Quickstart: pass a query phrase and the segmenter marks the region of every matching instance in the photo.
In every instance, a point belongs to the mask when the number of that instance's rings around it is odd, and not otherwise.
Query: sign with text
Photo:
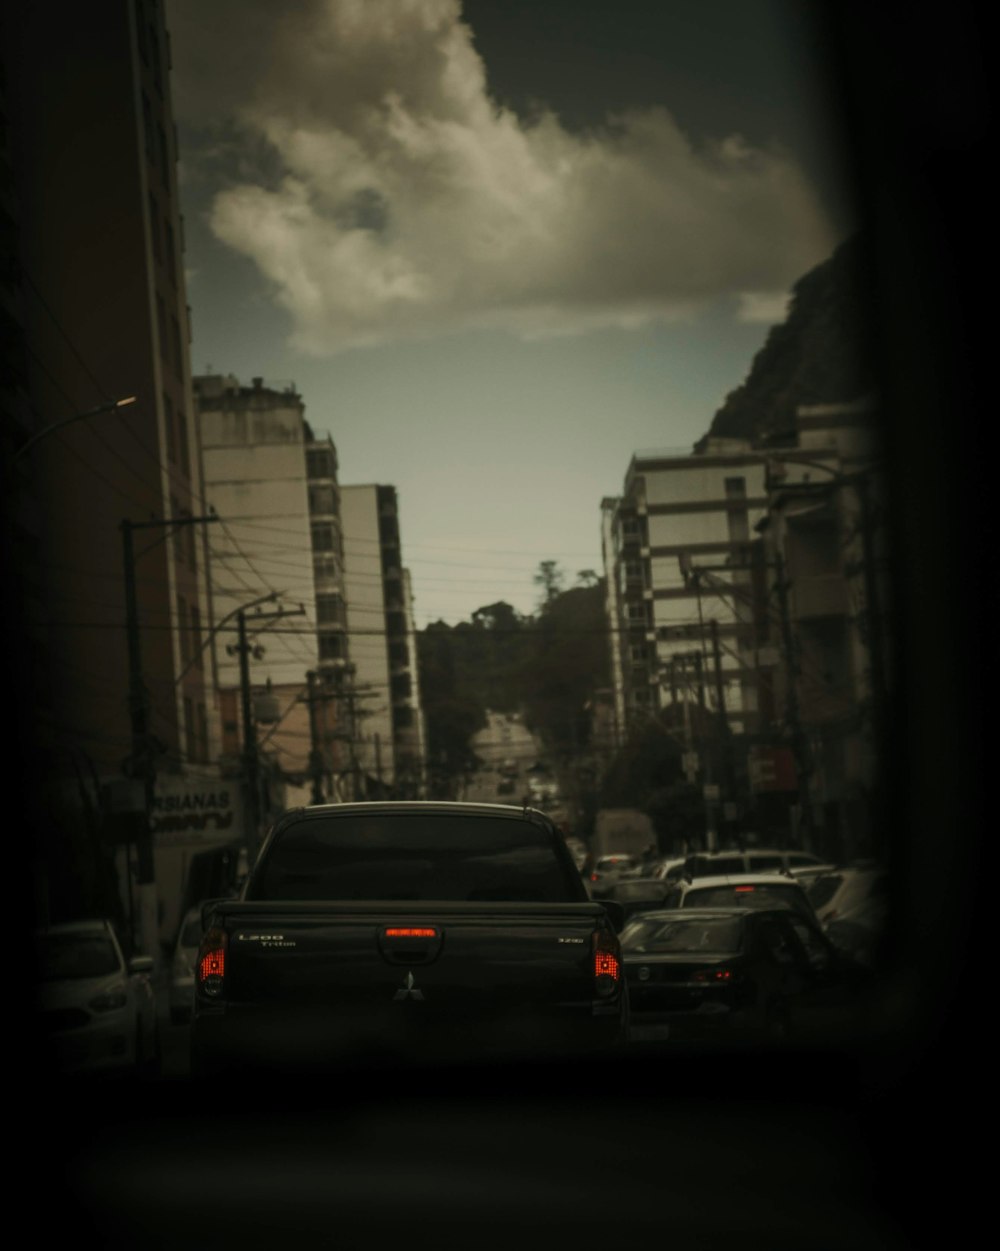
[[[157,778],[151,817],[151,828],[157,846],[180,844],[216,845],[239,840],[243,835],[242,812],[242,797],[238,781],[230,779],[193,778],[165,775]]]

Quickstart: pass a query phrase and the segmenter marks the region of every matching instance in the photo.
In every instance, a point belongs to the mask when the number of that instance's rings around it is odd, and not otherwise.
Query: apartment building
[[[280,807],[333,795],[333,779],[343,757],[333,678],[346,662],[343,560],[337,454],[331,437],[317,438],[305,417],[305,404],[293,384],[268,385],[258,376],[247,386],[231,375],[206,375],[195,378],[200,452],[207,499],[219,518],[210,530],[212,662],[220,716],[219,756],[229,773],[245,773],[247,744],[256,742],[262,761],[261,825]],[[244,701],[244,672],[249,682],[249,701]]]
[[[143,778],[197,776],[207,769],[211,731],[209,684],[198,645],[208,612],[201,528],[202,496],[194,440],[176,144],[169,89],[169,42],[161,5],[150,0],[60,8],[57,21],[47,6],[15,2],[5,13],[4,76],[9,166],[18,215],[11,235],[18,279],[16,350],[22,364],[17,423],[22,437],[41,436],[18,460],[8,489],[36,568],[31,597],[36,610],[32,708],[41,712],[36,738],[52,783],[43,788],[47,832],[37,850],[46,913],[55,916],[87,907],[122,908],[156,916],[148,843],[141,842],[136,873],[119,857],[119,882],[138,877],[140,904],[111,900],[105,884],[115,876],[95,849],[107,845]],[[12,499],[19,494],[36,523]]]
[[[771,598],[776,599],[783,583],[791,649],[785,647],[774,673],[774,717],[795,747],[804,819],[815,843],[837,858],[873,850],[869,803],[879,768],[875,745],[883,734],[880,717],[891,682],[891,612],[884,476],[877,439],[877,409],[872,399],[850,402],[799,407],[794,445],[773,456],[768,466],[768,507],[758,524]]]
[[[626,730],[666,706],[687,702],[718,714],[721,702],[731,731],[742,734],[756,727],[758,708],[754,572],[749,549],[755,524],[766,514],[765,454],[742,439],[709,439],[699,453],[688,455],[636,453],[627,472],[622,495],[602,502],[602,530],[611,642],[614,707]]]
[[[425,793],[424,777],[426,741],[419,689],[412,590],[409,573],[403,566],[396,489],[388,485],[349,485],[341,488],[348,646],[350,653],[350,690],[354,753],[351,797],[395,794],[401,797],[419,797]]]

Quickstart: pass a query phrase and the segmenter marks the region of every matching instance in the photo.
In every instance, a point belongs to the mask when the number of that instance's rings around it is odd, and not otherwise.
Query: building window
[[[203,669],[203,659],[200,614],[200,609],[196,604],[192,604],[190,609],[191,615],[193,655],[194,666],[199,669]]]
[[[316,599],[318,624],[343,624],[344,620],[343,600],[340,595],[330,594],[319,594]]]
[[[155,148],[154,131],[151,106],[148,98],[143,92],[142,101],[144,136],[146,157],[151,163],[155,158]]]
[[[726,499],[740,498],[745,498],[746,494],[746,481],[744,477],[731,477],[724,480]]]
[[[316,552],[329,552],[334,550],[334,533],[332,525],[326,524],[312,526],[312,549]]]
[[[172,401],[169,395],[164,391],[163,398],[166,445],[168,457],[171,462],[176,462],[176,447],[174,427],[174,413]]]
[[[645,621],[646,617],[646,612],[644,602],[632,602],[627,605],[627,615],[630,621]]]
[[[319,656],[321,660],[331,660],[340,659],[344,654],[344,636],[339,633],[325,633],[319,635],[318,642]]]
[[[164,188],[169,192],[170,185],[169,166],[170,165],[166,134],[161,124],[158,129],[160,159],[162,180]]]
[[[175,365],[178,377],[183,381],[184,375],[184,364],[182,346],[179,323],[176,316],[172,316],[172,328]]]
[[[335,581],[338,576],[338,563],[335,555],[319,555],[314,558],[314,576],[317,581]]]
[[[204,762],[209,761],[209,745],[208,726],[206,709],[204,703],[199,703],[197,707],[197,723],[200,754],[199,759]]]
[[[158,263],[162,260],[162,251],[160,237],[160,220],[158,206],[154,196],[151,192],[148,197],[149,203],[150,227],[153,256]]]
[[[156,299],[157,317],[157,324],[159,344],[159,351],[162,361],[166,343],[166,313],[165,304],[162,295],[157,293]]]
[[[175,559],[179,561],[184,557],[182,527],[178,526],[173,526],[173,542]],[[179,503],[175,497],[171,496],[170,502],[171,508],[171,518],[175,520],[181,516],[181,511]]]
[[[186,417],[185,411],[181,407],[177,412],[177,424],[180,459],[180,469],[185,477],[190,477],[189,456],[189,450]]]
[[[197,759],[197,745],[193,706],[190,697],[184,697],[183,702],[185,730],[185,752],[189,760]]]
[[[307,478],[314,479],[333,478],[335,474],[335,468],[333,454],[330,449],[309,449],[306,454],[307,464]]]
[[[137,43],[140,55],[143,62],[148,64],[148,48],[146,36],[146,28],[143,11],[142,0],[134,0]]]
[[[166,258],[171,283],[176,286],[176,256],[173,230],[169,221],[165,221],[165,228]]]
[[[187,600],[179,594],[177,598],[178,612],[178,622],[180,637],[180,651],[182,663],[187,664],[191,658],[191,640],[189,613]]]
[[[311,514],[330,515],[336,513],[335,502],[335,495],[333,487],[329,485],[313,486],[309,488],[309,506]]]

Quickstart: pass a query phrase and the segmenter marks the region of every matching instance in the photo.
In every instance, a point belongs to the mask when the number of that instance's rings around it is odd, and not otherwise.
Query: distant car
[[[169,1000],[171,1020],[175,1025],[189,1020],[193,1007],[195,965],[203,930],[201,916],[201,904],[188,910],[179,929],[172,956]]]
[[[855,1032],[863,1019],[870,974],[836,950],[813,921],[786,909],[690,908],[649,912],[634,917],[620,934],[631,1012],[630,1041],[637,1042],[716,1039],[779,1040],[790,1038],[828,1042]]]
[[[154,964],[152,956],[136,956],[126,963],[111,920],[99,919],[56,924],[35,932],[37,982],[36,1009],[44,1049],[55,1072],[69,1074],[123,1071],[154,1076],[160,1069],[160,1046],[156,999],[151,980]]]
[[[818,925],[816,915],[801,884],[786,874],[734,874],[681,880],[671,885],[664,899],[663,908],[710,907],[764,909],[785,908],[793,910]]]
[[[823,863],[822,858],[806,851],[779,849],[754,848],[744,851],[699,852],[688,856],[685,863],[685,870],[692,876],[715,876],[725,874],[779,872],[801,867],[818,866]]]
[[[636,859],[631,853],[610,853],[597,858],[590,871],[587,885],[593,898],[602,898],[601,893],[621,879],[636,863]]]

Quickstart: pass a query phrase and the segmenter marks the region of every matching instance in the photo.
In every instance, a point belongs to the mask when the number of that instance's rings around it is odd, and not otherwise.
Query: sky
[[[416,622],[465,620],[478,607],[502,599],[528,614],[541,599],[533,577],[541,560],[556,560],[570,586],[581,570],[601,570],[600,504],[620,492],[632,453],[657,449],[688,453],[784,312],[791,284],[830,254],[852,226],[821,39],[805,7],[776,0],[614,0],[282,0],[168,0],[188,290],[193,322],[192,369],[298,388],[312,429],[337,443],[342,484],[379,482],[398,488],[403,559],[412,572]]]

